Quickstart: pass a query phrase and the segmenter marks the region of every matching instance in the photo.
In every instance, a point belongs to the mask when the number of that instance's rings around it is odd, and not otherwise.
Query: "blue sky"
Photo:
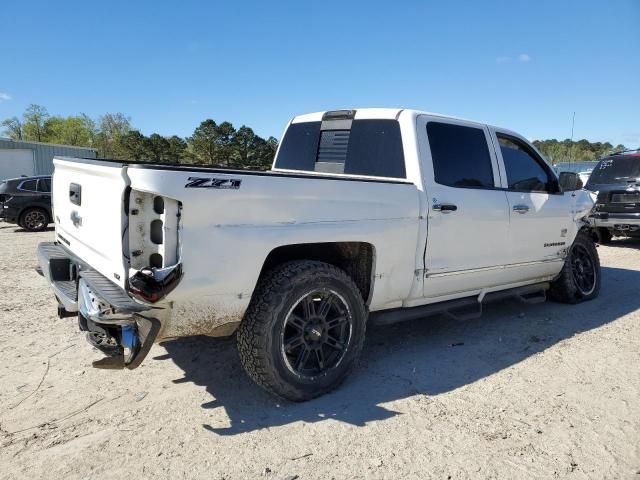
[[[250,125],[259,135],[279,137],[286,122],[295,114],[336,108],[374,106],[401,106],[460,116],[511,128],[530,138],[566,138],[570,136],[572,111],[576,112],[575,137],[640,146],[640,0],[524,1],[324,1],[320,2],[164,1],[37,1],[5,2],[0,10],[2,53],[0,64],[0,119],[21,114],[29,103],[43,104],[53,114],[124,112],[143,133],[189,135],[204,118]]]

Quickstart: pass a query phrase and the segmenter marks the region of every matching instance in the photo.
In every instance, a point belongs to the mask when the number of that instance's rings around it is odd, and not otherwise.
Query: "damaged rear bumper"
[[[105,354],[104,358],[93,362],[93,367],[114,369],[135,368],[144,360],[160,331],[161,323],[157,315],[162,308],[150,304],[136,301],[129,296],[126,291],[84,263],[60,244],[51,242],[45,242],[38,245],[39,272],[47,279],[59,303],[58,316],[65,317],[77,316],[80,329],[87,332],[87,338],[90,343]],[[136,278],[136,293],[143,298],[148,294],[153,294],[149,301],[158,301],[174,288],[181,278],[181,268],[175,268],[177,272],[165,271],[156,276],[154,270]]]

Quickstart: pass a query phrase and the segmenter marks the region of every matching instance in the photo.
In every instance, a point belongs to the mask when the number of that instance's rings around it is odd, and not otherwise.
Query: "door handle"
[[[434,211],[436,211],[444,213],[449,213],[457,210],[457,206],[454,204],[442,203],[444,204],[433,204],[432,209]]]
[[[81,205],[81,195],[82,189],[81,185],[73,183],[71,183],[69,189],[69,196],[71,203],[72,203],[79,206]]]
[[[520,204],[521,205],[514,205],[513,207],[513,211],[518,213],[523,214],[527,213],[529,210],[529,206]]]

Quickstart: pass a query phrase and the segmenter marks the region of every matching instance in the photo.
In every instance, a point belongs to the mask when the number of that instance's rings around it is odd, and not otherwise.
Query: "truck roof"
[[[396,108],[354,108],[355,114],[355,119],[397,119],[402,114],[407,114],[412,116],[425,115],[440,117],[444,119],[460,120],[481,125],[485,124],[484,123],[458,117],[436,113],[412,109]],[[316,121],[321,121],[324,115],[331,112],[335,112],[335,110],[323,111],[304,114],[296,116],[292,119],[291,123],[298,123]]]

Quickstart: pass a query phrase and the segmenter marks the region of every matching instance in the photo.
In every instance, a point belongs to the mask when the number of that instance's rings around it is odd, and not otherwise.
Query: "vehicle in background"
[[[51,190],[51,176],[37,176],[33,177],[22,177],[0,181],[0,220],[10,223],[17,224],[28,231],[43,231],[52,221]]]
[[[597,193],[597,199],[590,219],[600,243],[608,243],[615,236],[640,237],[640,150],[633,150],[613,154],[601,159],[593,171],[586,185],[586,189]]]

